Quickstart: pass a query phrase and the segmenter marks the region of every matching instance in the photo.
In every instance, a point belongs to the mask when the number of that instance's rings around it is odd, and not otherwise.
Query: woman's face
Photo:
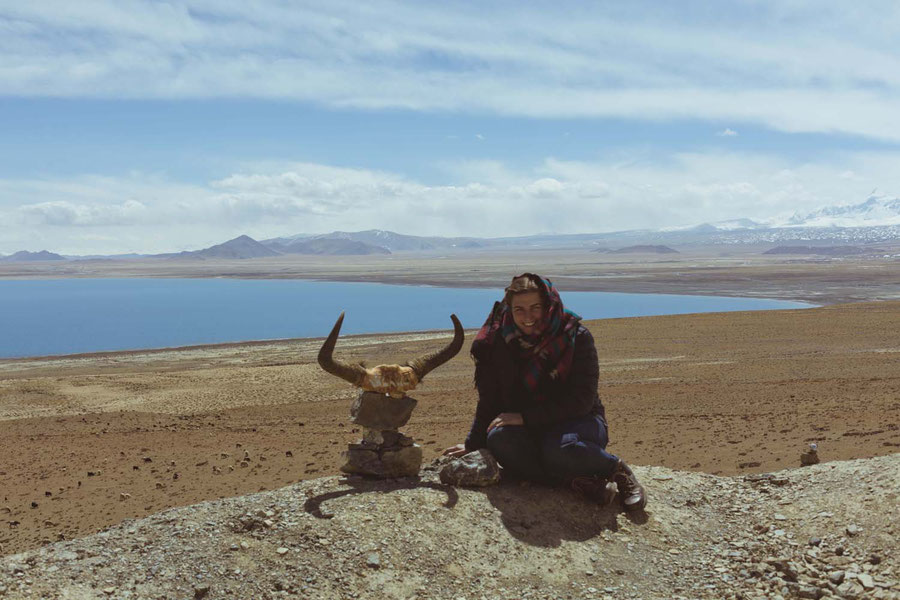
[[[530,335],[540,332],[544,326],[545,307],[542,301],[540,293],[536,291],[532,291],[513,295],[511,301],[511,308],[514,322],[519,329],[525,334]]]

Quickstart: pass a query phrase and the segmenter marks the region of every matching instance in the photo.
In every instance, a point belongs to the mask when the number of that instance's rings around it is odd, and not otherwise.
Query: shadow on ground
[[[323,503],[336,498],[355,495],[373,493],[390,493],[395,491],[428,488],[443,492],[447,495],[447,500],[442,504],[446,508],[452,508],[458,503],[459,497],[455,487],[435,482],[423,481],[419,478],[410,478],[387,480],[368,479],[359,477],[349,477],[341,480],[342,484],[351,488],[326,493],[307,499],[304,505],[304,510],[315,517],[322,519],[329,519],[335,516],[322,508]]]
[[[585,541],[596,537],[606,530],[618,531],[618,515],[621,510],[616,503],[606,508],[590,503],[579,495],[568,490],[537,485],[523,485],[519,482],[505,481],[497,485],[473,490],[484,494],[489,503],[500,513],[500,520],[511,536],[529,545],[541,547],[559,547],[563,541]],[[428,488],[445,493],[447,498],[442,507],[452,509],[459,503],[459,494],[453,486],[415,478],[380,480],[353,477],[344,479],[340,482],[350,488],[325,493],[306,499],[303,510],[319,519],[330,519],[335,515],[327,510],[327,501],[343,497],[366,494],[385,494],[398,491]],[[648,513],[625,514],[632,523],[640,525],[648,521]]]

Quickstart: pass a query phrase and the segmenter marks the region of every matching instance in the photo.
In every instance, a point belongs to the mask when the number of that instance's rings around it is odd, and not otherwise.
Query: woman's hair
[[[512,297],[516,295],[531,292],[539,292],[542,300],[545,305],[549,304],[549,299],[543,286],[539,285],[540,278],[537,275],[526,273],[513,278],[509,286],[505,287],[505,292],[504,303],[511,308]]]

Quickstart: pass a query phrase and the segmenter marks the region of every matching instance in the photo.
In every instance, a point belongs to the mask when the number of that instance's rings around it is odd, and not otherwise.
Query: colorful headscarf
[[[481,348],[492,346],[498,333],[514,353],[524,361],[523,384],[539,400],[544,400],[539,390],[540,383],[545,379],[565,381],[571,369],[574,355],[575,338],[581,317],[564,307],[558,292],[551,281],[530,273],[525,273],[517,277],[527,277],[537,284],[545,298],[549,300],[544,319],[545,327],[538,333],[529,335],[524,333],[516,326],[510,309],[505,302],[496,302],[490,314],[472,343],[472,356],[482,355]]]

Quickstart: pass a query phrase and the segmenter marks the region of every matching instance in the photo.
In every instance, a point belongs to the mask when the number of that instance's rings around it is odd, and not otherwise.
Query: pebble
[[[871,575],[864,573],[859,573],[856,578],[864,588],[869,589],[874,588],[874,581]]]
[[[376,569],[380,568],[381,564],[379,554],[372,553],[367,556],[366,563],[367,567]]]
[[[851,524],[846,527],[846,533],[850,536],[854,536],[860,533],[860,529],[857,525],[853,524]]]
[[[276,553],[283,556],[284,555],[288,553],[289,549],[285,547],[281,547],[277,548]]]

